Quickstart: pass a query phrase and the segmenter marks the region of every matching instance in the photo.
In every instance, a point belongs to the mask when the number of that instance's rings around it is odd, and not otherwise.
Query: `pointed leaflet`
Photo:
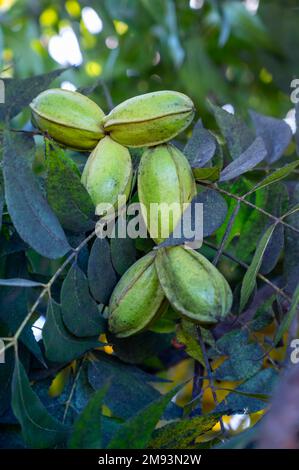
[[[144,449],[148,444],[156,425],[163,414],[167,406],[171,400],[178,391],[178,387],[164,395],[160,397],[140,411],[134,416],[125,422],[116,432],[108,446],[109,449]]]
[[[57,77],[67,69],[59,69],[45,74],[39,75],[25,79],[8,78],[3,80],[5,88],[5,103],[0,105],[0,121],[4,121],[8,118],[11,118],[15,116],[24,108],[29,105],[33,98],[41,92],[49,87],[50,83]]]
[[[277,379],[277,372],[272,368],[267,368],[259,371],[247,380],[241,384],[228,395],[225,398],[216,408],[216,411],[227,414],[244,413],[244,409],[248,409],[248,413],[253,413],[268,407],[267,400],[271,395],[273,388]]]
[[[276,170],[272,173],[267,176],[256,185],[251,191],[252,192],[253,192],[277,182],[291,174],[299,164],[299,160],[290,163]]]
[[[250,115],[254,124],[257,136],[260,136],[263,140],[266,146],[267,152],[267,156],[266,158],[269,163],[272,163],[278,160],[283,154],[286,149],[290,143],[292,138],[292,132],[290,127],[284,120],[278,119],[260,114],[255,112],[251,110]]]
[[[136,260],[137,255],[136,253],[135,240],[129,237],[127,233],[125,238],[119,236],[119,220],[115,226],[116,230],[116,236],[111,238],[110,243],[112,264],[114,268],[119,275],[123,275],[127,270]]]
[[[25,287],[29,287],[27,288],[34,287],[42,287],[45,285],[39,282],[33,281],[29,279],[14,278],[10,278],[8,279],[0,279],[0,286],[6,286]]]
[[[34,448],[52,448],[63,443],[67,437],[68,429],[61,423],[55,420],[47,411],[31,388],[28,378],[22,365],[19,360],[16,360],[12,384],[12,408],[14,413],[21,425],[22,429],[22,433],[25,441],[28,446]]]
[[[233,381],[245,380],[256,373],[261,369],[263,363],[262,356],[262,350],[258,343],[250,341],[248,331],[234,330],[225,334],[218,340],[214,349],[210,353],[212,357],[219,357],[219,353],[227,358],[220,365],[214,372],[216,380]]]
[[[206,416],[200,416],[189,419],[183,419],[179,421],[164,425],[164,426],[154,431],[153,436],[148,447],[154,449],[186,449],[191,448],[197,438],[209,432],[216,424],[219,420],[220,414],[218,415],[211,414]]]
[[[35,176],[32,171],[30,162],[35,150],[33,138],[23,134],[5,132],[4,137],[4,150],[3,167],[4,175],[6,200],[9,213],[16,229],[23,240],[39,253],[45,257],[54,259],[62,256],[68,252],[70,248],[64,233],[56,217],[48,205],[42,194]]]
[[[96,337],[85,339],[87,338],[78,338],[70,334],[66,329],[63,323],[61,313],[61,306],[51,299],[48,304],[47,317],[42,334],[47,357],[50,361],[63,363],[72,361],[74,359],[82,355],[90,349],[101,346]]]
[[[251,145],[237,158],[231,163],[221,172],[220,179],[221,182],[230,180],[239,176],[245,173],[253,168],[265,158],[267,154],[267,151],[264,143],[261,137],[257,137]]]
[[[48,202],[62,225],[65,229],[78,233],[85,232],[94,228],[95,222],[92,220],[95,213],[95,208],[88,193],[85,188],[81,183],[79,172],[72,160],[65,156],[63,151],[57,148],[52,148],[48,145],[47,159],[46,162],[47,166],[46,189]]]
[[[214,182],[218,181],[220,174],[220,167],[216,166],[212,167],[202,168],[194,168],[193,171],[194,178],[198,181],[203,181]]]
[[[203,127],[202,120],[198,120],[193,129],[192,136],[188,141],[184,149],[184,153],[188,160],[192,168],[198,168],[202,167],[212,159],[216,151],[216,140],[214,136],[207,130]]]
[[[100,303],[107,304],[113,289],[117,282],[117,277],[111,262],[110,246],[108,240],[97,238],[94,242],[91,251],[88,263],[88,279],[91,292],[94,298]]]
[[[137,367],[126,364],[114,357],[103,353],[97,353],[98,360],[93,361],[89,363],[88,372],[89,382],[95,390],[100,389],[108,380],[110,384],[109,392],[106,396],[105,403],[116,417],[127,419],[140,410],[159,397],[160,393],[148,383],[157,380],[154,376],[146,373]]]
[[[260,272],[265,275],[271,272],[277,264],[284,246],[284,228],[282,224],[278,224],[275,228],[268,244],[264,253],[262,263],[260,267]]]
[[[254,133],[239,116],[230,113],[221,108],[210,103],[216,120],[221,132],[225,138],[229,150],[231,155],[234,160],[240,156],[252,144],[255,139]]]
[[[104,321],[100,314],[96,303],[91,296],[89,291],[87,278],[81,269],[75,264],[73,264],[68,273],[63,283],[61,291],[61,308],[63,321],[70,332],[79,337],[93,336],[97,335],[98,336],[103,332],[104,326]]]
[[[84,409],[74,424],[73,432],[70,438],[68,447],[74,449],[102,449],[102,436],[103,432],[102,427],[102,411],[103,401],[109,387],[104,386],[93,395]]]
[[[243,279],[241,290],[240,307],[240,312],[242,311],[248,301],[250,296],[254,289],[256,281],[256,277],[260,269],[265,251],[270,241],[272,235],[275,228],[275,224],[269,226],[263,235],[258,245],[252,261]]]

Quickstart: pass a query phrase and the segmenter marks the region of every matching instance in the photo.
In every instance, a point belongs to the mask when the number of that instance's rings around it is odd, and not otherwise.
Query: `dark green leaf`
[[[56,148],[48,152],[47,161],[47,173],[46,184],[47,198],[50,205],[63,227],[68,230],[75,232],[85,232],[94,228],[95,224],[93,220],[95,212],[95,208],[90,197],[85,188],[81,183],[79,174],[73,163],[69,158],[65,156],[63,151]]]
[[[212,109],[214,113],[216,121],[222,133],[225,138],[231,155],[233,159],[237,159],[244,152],[249,148],[255,139],[254,133],[245,123],[238,115],[232,114],[228,112],[223,109],[211,104]]]
[[[195,323],[190,322],[186,320],[182,320],[178,327],[176,336],[178,341],[186,346],[186,350],[187,354],[197,361],[199,361],[205,368],[205,364],[201,348],[199,343],[198,336],[197,327]]]
[[[15,227],[22,238],[39,253],[48,258],[57,258],[62,256],[68,252],[70,248],[63,231],[56,217],[51,210],[41,192],[36,179],[32,172],[29,162],[34,152],[34,142],[32,138],[24,134],[15,134],[6,132],[4,142],[4,158],[3,163],[6,200],[9,212]]]
[[[110,244],[111,250],[111,257],[113,266],[116,271],[119,275],[123,275],[128,269],[136,260],[137,255],[135,245],[135,240],[127,236],[124,239],[117,236],[115,238],[111,238]]]
[[[211,235],[221,226],[225,219],[227,212],[227,205],[225,200],[216,190],[210,189],[206,189],[198,194],[193,200],[194,201],[203,204],[203,237],[207,237]]]
[[[200,118],[195,125],[193,129],[192,136],[188,141],[184,149],[184,153],[189,161],[192,168],[200,168],[206,165],[213,157],[216,151],[216,140],[214,136],[207,130],[203,126],[202,121]]]
[[[163,396],[161,396],[153,402],[148,405],[134,416],[128,420],[121,426],[112,439],[108,446],[109,449],[144,449],[148,444],[155,427],[169,403],[178,390],[174,389]]]
[[[270,242],[273,233],[275,228],[275,224],[270,225],[263,235],[258,245],[252,261],[243,279],[241,290],[240,305],[240,311],[242,311],[248,301],[250,296],[254,289],[256,281],[256,277],[260,269],[262,262],[264,254]]]
[[[88,264],[88,279],[91,292],[94,298],[100,303],[107,304],[113,289],[117,281],[117,277],[112,265],[110,249],[110,246],[106,238],[102,239],[98,238],[94,241],[91,251]]]
[[[75,264],[73,264],[68,273],[63,283],[61,291],[61,308],[63,321],[70,332],[76,336],[81,337],[100,335],[103,331],[104,325],[104,321],[100,313],[97,305],[89,293],[88,282],[86,277],[82,270]]]
[[[221,172],[220,179],[221,182],[230,180],[239,176],[255,167],[259,163],[266,157],[267,151],[264,143],[261,137],[257,137],[251,145],[237,158],[231,163]]]
[[[257,136],[260,136],[263,140],[266,146],[267,152],[267,161],[270,163],[277,161],[283,154],[286,149],[290,143],[292,138],[292,132],[290,127],[284,120],[278,119],[260,114],[250,110],[250,115],[254,124]]]
[[[218,181],[220,174],[220,168],[216,166],[217,167],[197,168],[193,169],[193,174],[196,180],[199,181],[205,181],[214,182]]]
[[[161,334],[148,331],[146,331],[128,338],[117,338],[109,333],[107,335],[108,342],[112,344],[113,350],[118,358],[125,362],[133,364],[140,364],[150,357],[155,356],[168,347],[170,347],[172,335]]]
[[[275,228],[268,244],[264,252],[262,263],[260,267],[260,272],[265,275],[271,272],[275,267],[279,259],[284,246],[284,228],[282,224],[278,224]]]
[[[98,360],[89,364],[88,376],[91,384],[95,390],[101,389],[108,380],[110,384],[109,392],[106,396],[105,403],[110,409],[115,416],[127,419],[140,410],[159,397],[160,393],[147,383],[153,381],[154,377],[147,374],[136,367],[125,364],[113,357],[102,354],[98,354]]]
[[[43,328],[43,340],[45,345],[46,355],[49,360],[55,362],[68,362],[80,356],[90,349],[100,346],[100,343],[98,342],[96,337],[92,338],[78,338],[70,334],[66,329],[62,321],[61,308],[54,300],[50,300],[48,304],[46,323]]]
[[[189,419],[184,419],[180,421],[168,424],[154,431],[152,440],[150,442],[148,447],[154,449],[187,449],[191,448],[197,438],[204,435],[210,431],[219,420],[220,415],[209,415],[205,416],[200,416]]]
[[[252,192],[270,185],[277,182],[291,174],[295,168],[299,165],[299,161],[294,161],[276,170],[261,181],[253,188]]]
[[[234,381],[247,379],[259,371],[262,365],[262,351],[259,345],[253,342],[249,342],[248,337],[248,331],[243,331],[234,330],[226,334],[217,341],[216,348],[219,357],[219,352],[228,357],[215,371],[215,377],[220,380],[225,380]]]
[[[50,448],[63,443],[67,437],[68,429],[61,423],[55,420],[47,411],[31,388],[28,378],[21,363],[17,359],[15,366],[12,385],[12,407],[14,413],[21,425],[24,439],[27,445],[34,448]]]
[[[245,382],[240,385],[233,391],[217,406],[216,411],[227,414],[244,413],[244,411],[251,413],[264,409],[268,406],[267,402],[272,392],[273,387],[277,378],[277,373],[274,369],[268,368],[258,372]]]
[[[74,449],[102,449],[102,411],[103,401],[109,387],[105,386],[103,388],[94,393],[94,394],[76,421],[69,441],[69,448]]]

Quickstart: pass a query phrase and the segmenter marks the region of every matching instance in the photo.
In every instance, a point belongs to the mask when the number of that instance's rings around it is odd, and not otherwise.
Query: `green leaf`
[[[12,384],[12,408],[14,413],[21,425],[23,437],[28,446],[34,448],[51,448],[61,444],[66,440],[68,432],[67,427],[53,418],[47,411],[31,388],[28,378],[22,365],[19,360],[16,360]]]
[[[98,360],[93,361],[89,364],[88,375],[90,383],[95,390],[101,389],[108,380],[110,384],[109,392],[106,396],[105,403],[116,417],[127,419],[140,410],[159,397],[160,393],[148,383],[157,380],[154,376],[147,374],[135,366],[125,364],[113,356],[108,356],[104,353],[97,353]]]
[[[193,129],[192,136],[188,141],[184,149],[184,153],[189,161],[192,168],[197,169],[202,167],[208,163],[213,157],[216,151],[217,146],[215,137],[207,130],[203,126],[202,121],[200,118],[195,125]]]
[[[277,161],[283,154],[286,149],[290,143],[292,138],[292,132],[290,127],[284,120],[278,119],[260,114],[255,112],[251,110],[250,115],[254,124],[257,135],[261,137],[265,143],[267,150],[267,161],[270,163]]]
[[[238,233],[239,237],[236,246],[236,257],[250,265],[252,258],[252,254],[255,250],[264,232],[272,221],[264,214],[252,208],[248,208],[250,211],[244,210],[244,203],[241,206],[241,211],[244,212],[244,219]],[[288,192],[284,184],[277,182],[277,183],[263,189],[249,196],[249,201],[258,207],[272,214],[277,217],[279,217],[284,213],[288,206]]]
[[[141,364],[148,358],[156,356],[161,352],[171,346],[172,335],[155,333],[151,331],[145,331],[128,338],[118,338],[107,332],[107,340],[113,346],[113,350],[117,357],[123,361],[132,364]]]
[[[264,254],[271,239],[273,232],[275,228],[275,224],[270,225],[263,235],[258,245],[252,261],[244,277],[242,282],[240,302],[240,313],[244,308],[248,301],[250,296],[254,289],[256,281],[256,277],[260,269],[262,262]]]
[[[85,232],[94,228],[95,224],[93,220],[95,213],[95,208],[89,195],[85,188],[81,183],[80,176],[72,160],[65,156],[62,150],[56,148],[49,151],[46,159],[47,169],[46,186],[47,198],[49,203],[61,224],[66,229],[78,233]]]
[[[195,323],[190,322],[186,320],[182,320],[178,327],[176,336],[178,341],[186,346],[186,351],[189,356],[198,361],[205,367],[205,363],[200,345],[198,339],[197,327]]]
[[[32,287],[42,287],[45,285],[41,283],[33,281],[29,279],[14,278],[11,278],[7,279],[0,279],[0,285],[2,286],[6,286],[25,287],[29,288]]]
[[[62,256],[68,252],[70,248],[64,233],[56,217],[47,203],[42,194],[31,168],[30,162],[35,150],[33,138],[23,134],[5,132],[3,168],[4,174],[6,200],[9,212],[15,227],[22,239],[26,242],[39,253],[48,258],[57,258]]]
[[[88,277],[89,285],[92,295],[97,301],[106,305],[109,301],[113,289],[117,282],[117,277],[112,265],[109,241],[105,238],[103,239],[97,238],[94,242],[91,251],[88,263]]]
[[[5,104],[0,106],[0,121],[5,121],[17,115],[23,108],[27,107],[35,96],[36,96],[44,90],[48,88],[52,81],[68,69],[62,68],[45,74],[39,75],[24,79],[14,78],[3,78],[5,89]]]
[[[245,173],[253,168],[265,158],[267,154],[267,151],[264,143],[261,137],[257,137],[251,145],[237,158],[224,169],[221,173],[220,178],[220,182],[227,181],[237,177]]]
[[[272,393],[273,388],[277,379],[278,374],[274,369],[268,368],[259,371],[248,380],[244,382],[231,392],[216,408],[217,412],[228,414],[243,413],[245,409],[247,413],[253,413],[266,408]]]
[[[54,300],[50,300],[48,304],[47,317],[43,330],[43,339],[47,357],[50,361],[62,363],[65,362],[69,362],[85,353],[87,351],[93,348],[101,346],[96,337],[92,338],[78,338],[70,334],[65,327],[62,320],[61,307]]]
[[[185,419],[168,424],[154,431],[153,437],[148,446],[150,449],[188,449],[193,448],[194,442],[198,437],[203,436],[210,431],[219,420],[221,415],[210,414],[212,415],[200,416],[189,419]]]
[[[274,344],[277,345],[283,337],[284,333],[288,331],[291,325],[293,320],[298,313],[299,303],[299,285],[298,285],[294,293],[289,311],[287,313],[284,317],[277,331],[276,332],[274,339]]]
[[[253,142],[255,138],[254,132],[250,129],[240,117],[235,114],[230,113],[221,108],[210,103],[213,112],[217,123],[225,139],[231,155],[234,160],[238,158],[244,152],[248,149]]]
[[[94,393],[94,394],[76,421],[70,438],[68,447],[72,449],[102,449],[102,408],[104,399],[108,389],[106,385],[103,388]]]
[[[251,192],[253,192],[262,188],[263,188],[283,179],[292,173],[295,168],[299,165],[299,160],[295,161],[288,164],[283,167],[276,170],[266,177],[261,181],[253,188]]]
[[[109,449],[142,449],[146,447],[149,442],[155,427],[169,403],[178,390],[177,388],[176,388],[165,395],[160,397],[140,411],[134,416],[125,422],[116,432],[108,446]]]
[[[196,180],[199,181],[207,181],[214,182],[218,181],[220,174],[220,168],[216,166],[215,167],[199,168],[194,168],[193,170],[193,174]]]
[[[119,275],[123,275],[136,260],[137,258],[136,250],[135,245],[135,240],[127,236],[124,239],[117,236],[115,238],[111,238],[110,244],[111,252],[111,256],[112,264],[115,270]]]
[[[257,343],[249,342],[249,335],[247,331],[237,330],[233,330],[220,338],[216,344],[215,350],[210,353],[215,357],[219,357],[220,354],[227,356],[227,358],[214,372],[216,380],[235,381],[247,379],[259,371],[262,365],[262,349]]]
[[[63,283],[61,291],[61,308],[63,321],[70,332],[76,336],[83,337],[99,335],[103,332],[104,326],[104,320],[100,313],[97,305],[89,293],[88,282],[86,277],[82,270],[75,264],[73,264],[68,273]]]

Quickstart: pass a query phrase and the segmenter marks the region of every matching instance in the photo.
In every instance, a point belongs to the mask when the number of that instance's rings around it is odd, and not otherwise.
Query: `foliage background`
[[[203,335],[212,370],[202,381],[207,365],[195,328],[187,323],[175,327],[171,314],[159,333],[147,332],[129,343],[112,341],[113,347],[105,345],[96,353],[94,334],[79,333],[80,339],[63,328],[61,308],[82,313],[85,308],[92,317],[96,302],[105,304],[116,279],[134,259],[150,249],[151,245],[111,244],[111,259],[104,254],[110,248],[87,244],[73,256],[74,265],[65,269],[61,257],[66,252],[66,244],[77,247],[90,231],[89,218],[92,209],[85,193],[79,202],[84,205],[81,230],[72,225],[78,216],[66,221],[67,210],[61,210],[65,198],[76,197],[70,190],[78,181],[69,161],[73,160],[80,171],[87,156],[48,147],[46,155],[42,138],[18,133],[3,134],[5,195],[1,179],[1,206],[3,210],[0,255],[1,277],[23,279],[1,287],[0,304],[1,336],[20,338],[19,344],[7,342],[6,363],[0,366],[1,392],[0,443],[2,447],[53,447],[67,444],[71,447],[146,447],[251,446],[263,441],[263,424],[254,427],[267,409],[277,377],[289,362],[291,339],[298,337],[296,319],[299,254],[298,237],[299,220],[296,212],[281,222],[279,218],[299,203],[296,145],[282,119],[286,118],[295,131],[295,106],[290,99],[292,81],[298,73],[299,54],[298,1],[204,1],[166,0],[38,1],[5,0],[0,3],[0,50],[2,77],[7,79],[7,105],[1,105],[1,121],[11,128],[32,131],[28,103],[40,91],[50,86],[74,86],[88,94],[106,111],[113,105],[137,94],[163,89],[180,90],[192,98],[205,127],[213,131],[209,139],[217,137],[217,149],[204,166],[214,168],[214,178],[197,161],[206,149],[207,134],[198,126],[185,150],[196,171],[208,215],[218,202],[202,251],[212,261],[218,246],[218,265],[235,291],[234,319]],[[25,181],[32,207],[46,218],[60,244],[52,247],[40,235],[40,221],[34,222],[23,199]],[[40,316],[48,316],[46,354],[42,342],[37,343],[29,326],[19,329],[29,310],[31,326]],[[221,166],[226,167],[249,148],[243,169],[227,182],[216,184]],[[83,17],[85,7],[92,7],[102,21],[97,34],[90,33],[91,23]],[[262,163],[257,160],[262,148],[250,148],[256,134],[262,135],[268,154]],[[96,274],[101,281],[102,292],[93,291],[87,264],[97,264]],[[248,204],[238,199],[275,171],[274,182],[268,179],[262,188],[247,197]],[[61,288],[67,292],[79,291],[82,303],[74,306],[73,299],[62,298]],[[68,193],[61,191],[59,211],[53,201],[62,182],[67,182]],[[33,80],[34,76],[52,72],[60,67],[74,66],[63,72]],[[248,114],[250,110],[280,119],[274,121]],[[175,143],[183,148],[191,134],[190,130]],[[279,444],[272,439],[266,445],[287,446],[286,431]],[[175,404],[170,401],[176,384],[182,384]],[[234,109],[236,118],[209,103]],[[239,294],[242,284],[245,291],[240,317]],[[249,426],[253,428],[234,439],[230,436]],[[135,440],[130,437],[140,433],[140,422],[149,424]],[[39,292],[45,292],[41,302],[34,304]],[[56,345],[58,336],[64,330],[64,341]],[[158,421],[168,426],[153,431]],[[52,300],[44,288],[50,282]],[[72,328],[80,332],[81,325],[79,320]],[[43,240],[42,246],[37,245],[36,239]],[[159,395],[170,390],[170,395]]]

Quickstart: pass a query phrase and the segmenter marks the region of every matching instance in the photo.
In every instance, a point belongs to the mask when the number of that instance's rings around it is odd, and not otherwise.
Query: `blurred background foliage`
[[[163,89],[175,89],[189,94],[196,104],[199,113],[207,122],[210,118],[206,97],[223,105],[231,102],[241,112],[249,108],[275,116],[292,118],[291,103],[289,98],[291,91],[290,85],[298,70],[299,56],[299,34],[298,30],[299,6],[296,0],[273,1],[267,0],[226,1],[220,0],[92,0],[85,1],[0,0],[0,52],[2,75],[22,78],[56,69],[58,64],[80,66],[64,74],[60,84],[68,88],[89,86],[97,80],[105,80],[115,104],[137,94]],[[93,96],[103,108],[107,107],[105,99],[98,88]]]
[[[187,93],[195,102],[198,114],[208,128],[214,127],[213,118],[207,98],[231,111],[232,106],[244,115],[251,108],[261,113],[286,119],[291,126],[295,125],[295,110],[290,98],[292,80],[298,76],[299,52],[299,2],[295,0],[274,1],[266,0],[227,1],[223,0],[96,0],[81,1],[71,0],[0,0],[0,68],[2,77],[25,78],[55,70],[59,66],[76,66],[69,69],[55,82],[62,88],[73,89],[95,87],[91,96],[104,110],[108,111],[104,87],[96,85],[105,83],[114,105],[137,94],[164,89],[171,89]],[[193,375],[193,360],[187,358],[167,371],[167,378],[181,383]],[[53,397],[58,395],[65,385],[70,369],[66,368],[54,379],[50,391]],[[49,275],[57,269],[57,261],[46,261],[42,269],[39,255],[32,253],[32,262],[37,264],[43,275]],[[210,411],[215,406],[211,390],[204,380],[204,411]],[[248,427],[250,420],[246,412],[239,421],[230,421],[231,431]],[[228,271],[230,265],[222,263],[221,267],[231,282],[240,277],[239,269]],[[222,390],[217,391],[217,397],[220,402],[229,392],[224,388],[237,387],[236,383],[222,381]],[[183,404],[192,392],[190,382],[180,397]],[[282,349],[272,351],[271,357],[278,360],[284,358]],[[263,410],[251,415],[251,425],[262,416]],[[29,112],[20,118],[23,125],[27,123]],[[163,384],[160,389],[165,391],[174,384]],[[240,256],[248,254],[242,245]],[[262,334],[272,333],[273,325]],[[108,345],[104,352],[112,354]]]

